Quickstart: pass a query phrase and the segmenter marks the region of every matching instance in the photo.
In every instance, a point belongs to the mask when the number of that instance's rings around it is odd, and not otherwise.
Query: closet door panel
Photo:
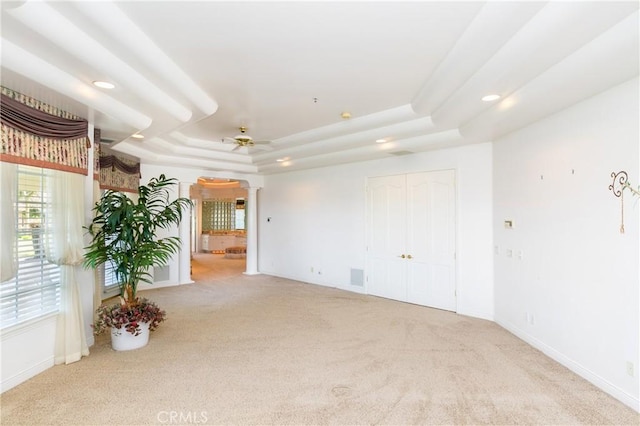
[[[374,178],[370,178],[368,182],[367,197],[367,227],[368,231],[367,252],[367,292],[373,295],[406,301],[406,287],[405,258],[401,258],[406,244],[406,194],[405,175]]]
[[[431,199],[430,194],[431,188],[427,173],[421,173],[407,175],[407,242],[406,246],[407,258],[406,264],[407,270],[407,300],[412,303],[427,305],[429,300],[429,283],[433,280],[430,276],[430,266],[428,262],[431,256],[430,251],[431,245],[429,219],[430,221]]]
[[[408,301],[427,306],[456,311],[455,252],[455,170],[445,170],[407,175],[407,211],[408,219],[407,252],[410,257],[407,262],[408,272]]]

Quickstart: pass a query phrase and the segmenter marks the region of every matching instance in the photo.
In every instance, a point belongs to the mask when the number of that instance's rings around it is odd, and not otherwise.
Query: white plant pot
[[[143,347],[148,344],[149,338],[149,323],[139,323],[140,332],[137,336],[127,331],[123,326],[121,329],[111,328],[111,338],[112,348],[117,351],[124,351],[136,349]]]

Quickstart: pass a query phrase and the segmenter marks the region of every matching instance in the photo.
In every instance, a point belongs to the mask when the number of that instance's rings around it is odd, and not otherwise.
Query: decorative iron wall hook
[[[624,190],[627,185],[628,187],[628,175],[626,171],[621,171],[617,173],[613,172],[612,171],[611,176],[613,179],[612,184],[609,185],[609,190],[611,190],[615,196],[621,199],[621,218],[620,233],[624,233]]]
[[[628,181],[628,175],[626,171],[621,171],[617,173],[613,172],[611,174],[613,181],[611,185],[609,185],[609,189],[613,192],[616,197],[622,197],[624,187]],[[618,185],[617,187],[616,182]]]

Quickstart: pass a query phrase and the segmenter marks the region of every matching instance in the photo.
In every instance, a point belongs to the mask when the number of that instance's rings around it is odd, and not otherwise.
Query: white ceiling
[[[412,2],[260,2],[174,1],[76,2],[2,1],[2,84],[95,121],[113,149],[153,164],[168,164],[211,171],[266,174],[370,159],[491,140],[639,75],[638,2],[456,2],[452,1]],[[271,151],[241,149],[231,152],[234,145],[221,142],[224,137],[235,136],[242,125],[255,140],[271,140]],[[103,79],[117,84],[114,90],[97,89],[90,82]],[[494,92],[503,96],[498,102],[481,102],[481,97]],[[146,136],[142,143],[129,137],[138,132]],[[352,119],[341,119],[342,112],[350,112]],[[375,144],[382,137],[390,142]]]

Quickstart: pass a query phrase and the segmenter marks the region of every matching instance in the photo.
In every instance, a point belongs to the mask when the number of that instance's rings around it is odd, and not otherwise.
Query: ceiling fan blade
[[[222,140],[223,143],[236,143],[236,140],[233,138],[228,137],[224,137]]]
[[[256,144],[264,145],[272,143],[270,142],[272,141],[268,141],[264,140],[265,141],[254,141],[251,143]]]
[[[241,148],[242,146],[238,144],[239,145],[237,145],[230,151],[235,151]]]

